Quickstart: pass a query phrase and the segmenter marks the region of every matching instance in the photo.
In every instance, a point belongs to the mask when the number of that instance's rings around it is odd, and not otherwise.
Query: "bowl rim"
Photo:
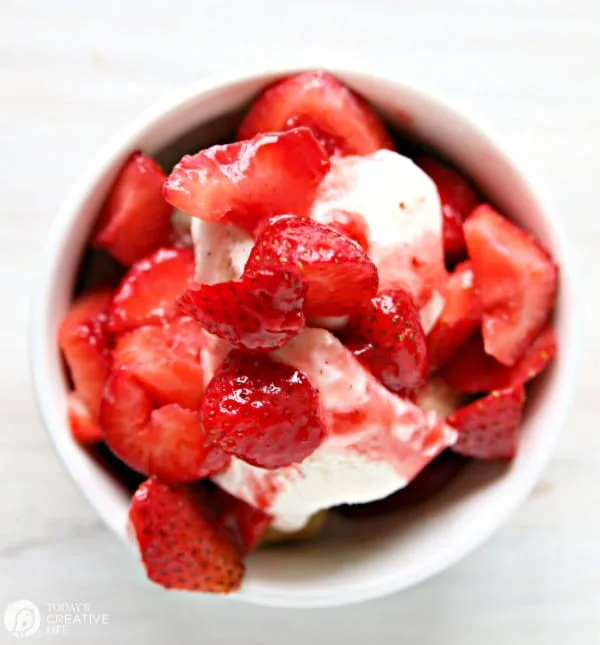
[[[567,388],[555,405],[555,421],[540,451],[520,480],[520,487],[513,490],[513,494],[504,496],[504,504],[487,513],[485,521],[480,521],[460,541],[452,543],[449,548],[436,553],[423,565],[400,579],[392,571],[388,575],[350,585],[346,589],[343,597],[328,590],[292,593],[277,590],[275,585],[250,580],[230,598],[260,605],[303,608],[345,605],[377,598],[405,589],[425,580],[453,565],[488,539],[530,493],[550,458],[560,432],[564,426],[574,397],[580,346],[576,311],[580,310],[576,262],[564,226],[538,187],[541,183],[522,159],[523,155],[507,150],[490,125],[444,93],[390,70],[374,71],[371,66],[336,64],[320,59],[315,66],[306,61],[242,67],[234,71],[214,74],[186,86],[148,108],[111,138],[75,182],[61,206],[51,225],[41,257],[32,295],[29,320],[29,364],[38,409],[43,423],[62,464],[84,496],[109,527],[126,542],[125,530],[111,521],[109,506],[115,506],[109,495],[85,485],[86,476],[76,472],[70,459],[57,439],[57,433],[65,428],[64,420],[58,420],[58,408],[44,382],[43,373],[46,359],[45,345],[51,288],[63,246],[78,217],[82,204],[99,177],[108,166],[130,149],[131,143],[159,120],[205,94],[242,82],[289,74],[309,69],[325,69],[336,75],[374,80],[400,88],[404,87],[462,119],[485,141],[491,144],[519,175],[539,208],[544,220],[554,232],[556,241],[555,254],[560,258],[561,290],[568,289],[570,305],[569,318],[569,352],[561,363]]]

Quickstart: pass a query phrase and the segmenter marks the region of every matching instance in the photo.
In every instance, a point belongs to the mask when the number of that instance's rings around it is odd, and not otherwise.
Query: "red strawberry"
[[[255,466],[272,469],[286,466],[300,462],[311,454],[320,444],[324,436],[324,430],[319,417],[318,396],[303,372],[265,357],[249,356],[234,350],[225,360],[207,387],[201,412],[202,423],[208,436],[225,451]]]
[[[533,237],[504,218],[489,205],[482,205],[477,208],[464,224],[466,242],[483,308],[482,332],[486,352],[505,365],[514,365],[543,328],[554,305],[558,281],[558,268],[550,256]]]
[[[165,248],[134,264],[123,279],[115,293],[109,309],[108,329],[115,333],[121,333],[146,324],[154,324],[173,317],[176,313],[175,304],[177,298],[188,288],[194,284],[194,255],[190,249]]]
[[[159,247],[168,244],[171,229],[170,220],[173,209],[163,198],[162,191],[166,175],[153,159],[138,152],[132,155],[125,164],[113,185],[99,217],[93,236],[92,244],[106,250],[121,263],[128,266],[146,256]]]
[[[96,320],[103,323],[106,317],[105,313],[112,296],[113,289],[108,287],[101,287],[89,291],[82,294],[71,304],[67,313],[61,324],[59,331],[59,345],[67,338],[71,331],[83,323],[89,323]]]
[[[103,440],[103,435],[96,420],[94,420],[88,408],[77,392],[74,391],[69,393],[67,400],[67,408],[68,420],[71,431],[74,438],[77,442],[83,445],[93,445]]]
[[[442,205],[444,249],[446,258],[451,261],[455,261],[465,255],[465,241],[463,231],[463,222],[480,201],[479,196],[467,181],[457,172],[428,157],[419,157],[416,161],[423,171],[429,175],[436,185]]]
[[[177,208],[192,216],[209,221],[228,220],[252,233],[263,219],[282,213],[304,214],[308,211],[320,182],[329,169],[329,161],[325,152],[307,128],[298,128],[282,133],[262,134],[250,140],[211,147],[192,156],[185,156],[174,168],[164,186],[165,198]]]
[[[406,487],[383,499],[371,503],[342,506],[340,510],[344,516],[359,519],[384,515],[397,511],[398,509],[424,503],[446,488],[457,476],[468,462],[464,457],[446,450],[424,468]]]
[[[382,148],[394,149],[393,144],[380,119],[365,101],[325,71],[308,71],[287,78],[276,83],[263,92],[252,106],[239,129],[239,139],[251,138],[259,133],[292,128],[298,126],[308,126],[330,154],[368,154]]]
[[[355,310],[377,292],[378,282],[377,269],[366,253],[357,243],[333,229],[308,219],[288,215],[277,218],[260,234],[246,264],[245,272],[250,273],[259,270],[271,270],[278,268],[297,272],[307,284],[305,312],[308,317],[343,315]]]
[[[129,517],[148,579],[166,588],[219,593],[228,593],[239,588],[244,572],[244,566],[241,556],[230,535],[219,526],[212,504],[212,499],[202,487],[197,485],[177,485],[171,486],[153,477],[143,483],[134,494],[129,511]]]
[[[179,482],[192,481],[215,474],[226,467],[229,459],[224,452],[209,442],[199,423],[197,413],[173,403],[153,410],[151,400],[145,389],[133,375],[126,370],[121,369],[112,372],[104,392],[100,412],[100,423],[106,443],[115,454],[134,470],[150,475],[156,475],[166,481]]]
[[[461,347],[460,352],[441,370],[440,374],[451,387],[461,392],[470,393],[476,393],[513,387],[524,384],[542,372],[554,357],[557,350],[556,336],[551,328],[546,328],[527,349],[523,355],[514,366],[510,367],[504,365],[485,353],[480,333],[475,335]]]
[[[358,243],[367,253],[369,249],[368,236],[368,229],[365,219],[360,213],[339,209],[333,209],[325,214],[319,216],[320,223],[331,227]]]
[[[118,339],[113,354],[113,370],[124,366],[134,375],[156,403],[160,405],[176,403],[185,408],[195,411],[199,408],[204,389],[203,367],[201,363],[201,351],[207,343],[206,332],[192,319],[183,317],[163,326],[143,326],[125,334]]]
[[[236,543],[243,554],[251,552],[259,543],[274,519],[263,511],[248,504],[244,501],[233,496],[219,488],[215,487],[215,494],[218,506],[220,524],[228,530],[234,537]]]
[[[426,340],[420,321],[419,312],[409,294],[401,289],[389,289],[381,292],[362,308],[361,312],[351,317],[347,329],[349,335],[357,336],[373,344],[374,350],[364,357],[369,363],[371,371],[392,391],[406,394],[423,386],[427,378],[428,366]]]
[[[303,309],[306,286],[294,272],[277,271],[260,271],[250,275],[246,274],[239,280],[207,285],[186,291],[178,300],[178,307],[181,312],[191,315],[209,332],[227,340],[234,345],[251,352],[268,352],[281,347],[299,333],[305,325]]]
[[[514,388],[493,391],[488,395],[456,411],[448,417],[447,422],[458,431],[458,439],[452,450],[465,456],[480,459],[511,459],[516,455],[518,440],[518,432],[521,421],[523,407],[525,400],[525,391],[522,385]]]
[[[467,261],[457,265],[447,282],[445,303],[439,318],[427,338],[427,344],[430,370],[434,371],[447,361],[478,327],[481,321],[481,305],[474,286],[474,277],[471,263]]]

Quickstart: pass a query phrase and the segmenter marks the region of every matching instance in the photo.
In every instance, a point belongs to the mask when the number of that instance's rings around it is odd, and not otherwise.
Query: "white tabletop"
[[[89,603],[91,613],[108,614],[109,625],[75,627],[55,642],[160,644],[175,642],[260,645],[338,642],[350,645],[373,641],[382,643],[488,645],[590,645],[600,643],[600,335],[595,317],[600,311],[597,296],[582,320],[585,336],[579,389],[572,416],[549,469],[528,501],[484,547],[444,574],[403,594],[352,608],[314,611],[269,610],[208,598],[199,604],[147,584],[129,553],[105,528],[64,472],[52,449],[35,410],[28,373],[25,327],[31,282],[48,227],[69,186],[106,138],[149,104],[179,86],[216,70],[302,51],[361,60],[399,68],[466,101],[497,127],[508,145],[522,151],[551,188],[581,260],[583,282],[596,292],[600,281],[600,15],[599,0],[505,0],[496,3],[471,0],[404,2],[397,0],[304,0],[300,2],[177,0],[0,0],[0,278],[2,302],[0,325],[0,606],[23,597],[45,608],[52,602]],[[0,643],[13,642],[0,623]]]

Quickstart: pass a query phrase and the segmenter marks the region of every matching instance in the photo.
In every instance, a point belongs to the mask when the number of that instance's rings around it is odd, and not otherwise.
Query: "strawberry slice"
[[[262,93],[252,106],[240,127],[238,135],[240,139],[250,138],[260,133],[287,129],[299,126],[308,126],[329,154],[368,154],[382,148],[394,149],[394,145],[381,121],[366,101],[339,82],[336,78],[323,71],[308,71],[287,78],[274,84]]]
[[[62,344],[74,329],[84,323],[89,323],[96,320],[101,323],[106,320],[106,311],[112,297],[113,289],[109,287],[100,287],[86,292],[79,296],[70,306],[66,316],[63,320],[59,329],[59,344]]]
[[[465,242],[463,230],[463,222],[480,201],[478,194],[464,178],[457,172],[429,157],[420,157],[415,160],[421,168],[436,184],[441,203],[443,219],[443,242],[446,259],[452,262],[464,256],[465,252]]]
[[[505,365],[514,365],[541,331],[545,324],[554,305],[558,282],[558,268],[550,256],[533,237],[507,220],[487,204],[477,208],[464,224],[466,242],[483,308],[482,333],[486,352]]]
[[[112,333],[121,333],[146,324],[155,324],[176,316],[175,301],[188,288],[194,284],[194,255],[190,249],[172,248],[163,248],[132,266],[115,292],[109,310],[107,326]]]
[[[76,441],[83,445],[93,445],[103,440],[103,435],[96,420],[93,419],[89,409],[77,392],[73,391],[68,394],[67,401],[67,415],[70,428],[73,436]]]
[[[178,482],[191,481],[216,474],[227,466],[229,459],[223,451],[209,442],[198,421],[197,413],[173,403],[154,409],[148,393],[135,376],[123,369],[112,372],[105,389],[100,410],[100,423],[107,445],[127,465],[141,473],[158,476],[165,481]]]
[[[473,333],[481,323],[481,306],[478,295],[475,289],[473,272],[471,262],[467,261],[457,265],[447,282],[445,303],[441,313],[435,325],[427,337],[427,345],[430,371],[434,371],[444,364]]]
[[[251,464],[261,468],[274,469],[300,462],[310,455],[320,444],[325,434],[319,415],[317,394],[304,373],[291,367],[264,357],[246,355],[238,350],[233,350],[225,360],[207,387],[201,412],[202,423],[208,436],[225,451]]]
[[[231,537],[219,524],[213,508],[213,499],[200,485],[169,485],[152,476],[140,486],[133,496],[129,511],[129,519],[148,578],[154,582],[166,588],[217,593],[228,593],[239,588],[244,572],[244,565],[240,554]]]
[[[328,226],[338,231],[358,243],[367,253],[369,249],[368,236],[368,228],[364,217],[361,213],[340,209],[331,209],[331,210],[319,216],[319,222]]]
[[[272,270],[276,268],[297,272],[306,283],[305,313],[309,317],[344,315],[356,309],[376,294],[378,286],[378,273],[376,267],[365,252],[357,243],[335,230],[306,218],[285,215],[274,219],[260,234],[246,264],[245,272],[250,273],[260,270]]]
[[[238,280],[209,285],[205,284],[196,289],[187,290],[178,300],[178,307],[180,311],[193,317],[209,332],[227,340],[235,346],[254,353],[268,352],[281,347],[299,333],[305,326],[303,309],[306,286],[294,272],[277,270],[256,272],[251,275],[245,274]]]
[[[203,367],[201,363],[201,352],[208,343],[206,332],[192,319],[183,317],[162,326],[151,325],[140,327],[121,336],[117,341],[113,354],[113,369],[125,367],[134,375],[156,403],[162,405],[176,403],[185,408],[195,411],[199,408],[204,389]]]
[[[461,347],[460,352],[440,371],[440,375],[452,388],[465,393],[478,393],[514,387],[524,384],[542,372],[555,356],[557,349],[557,341],[554,331],[547,327],[527,349],[523,355],[514,366],[510,367],[503,365],[485,352],[481,335],[477,334]]]
[[[253,233],[263,219],[282,213],[306,214],[314,198],[318,185],[329,169],[329,161],[325,152],[307,128],[296,128],[288,132],[259,135],[252,139],[225,145],[217,145],[193,155],[184,156],[174,168],[164,186],[165,199],[177,208],[190,215],[208,221],[217,221],[225,219]]]
[[[376,377],[380,379],[387,388],[397,393],[408,394],[424,385],[427,378],[428,366],[426,339],[420,321],[419,313],[411,296],[403,289],[389,289],[381,292],[366,305],[359,314],[350,317],[346,332],[351,336],[358,337],[372,344],[374,350],[367,351],[362,357]]]
[[[113,257],[126,266],[133,264],[161,246],[168,244],[171,229],[170,220],[173,209],[163,198],[162,191],[166,175],[152,158],[138,152],[133,154],[125,164],[113,185],[99,217],[92,240],[94,246],[107,250]]]
[[[518,440],[518,431],[520,426],[525,396],[523,385],[512,388],[493,391],[488,395],[456,411],[448,417],[447,422],[458,431],[458,438],[451,450],[465,456],[480,459],[497,459],[510,460],[516,455]]]
[[[273,521],[272,517],[263,511],[250,505],[244,501],[231,495],[222,489],[215,486],[214,492],[219,515],[219,523],[233,535],[236,543],[243,554],[247,554],[256,548]]]

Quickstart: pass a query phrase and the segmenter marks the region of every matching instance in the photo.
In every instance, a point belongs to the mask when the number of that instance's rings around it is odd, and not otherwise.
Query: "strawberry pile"
[[[272,354],[323,317],[343,317],[339,337],[358,360],[393,393],[416,401],[433,373],[464,401],[446,419],[457,431],[457,443],[403,490],[385,501],[385,508],[423,500],[447,484],[465,459],[510,459],[516,454],[527,383],[546,367],[556,353],[556,339],[549,322],[557,290],[558,270],[551,257],[534,238],[481,200],[475,189],[454,170],[427,156],[415,160],[436,184],[440,198],[444,249],[449,273],[442,312],[427,335],[411,293],[400,286],[379,288],[378,269],[369,256],[368,223],[360,212],[335,211],[327,224],[310,220],[310,207],[334,157],[366,154],[394,146],[383,124],[366,102],[325,72],[305,72],[275,83],[258,98],[239,127],[239,140],[185,156],[167,176],[152,158],[138,151],[125,162],[99,215],[90,245],[109,254],[124,269],[120,283],[91,288],[77,297],[59,328],[58,341],[73,387],[67,398],[67,417],[75,440],[88,447],[102,442],[128,467],[148,477],[132,498],[130,520],[149,579],[169,588],[229,593],[241,585],[244,556],[258,544],[273,518],[213,486],[208,478],[228,468],[233,457],[267,470],[298,464],[317,450],[328,434],[319,410],[319,394],[302,371],[277,361]],[[254,245],[239,279],[205,285],[194,281],[194,254],[172,224],[173,208],[205,221],[238,226],[254,238]]]

